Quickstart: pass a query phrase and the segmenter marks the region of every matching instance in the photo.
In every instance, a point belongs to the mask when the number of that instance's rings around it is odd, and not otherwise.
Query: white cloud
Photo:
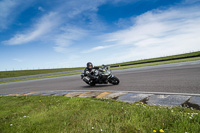
[[[27,29],[22,32],[21,31],[14,35],[13,37],[8,40],[2,42],[3,44],[10,45],[20,45],[33,42],[34,41],[38,40],[45,36],[46,37],[47,37],[46,41],[48,42],[48,39],[51,44],[52,44],[52,39],[56,45],[53,49],[57,52],[62,52],[66,51],[66,47],[72,44],[86,34],[87,34],[87,30],[83,30],[83,28],[77,28],[83,26],[97,28],[97,24],[102,30],[102,24],[98,24],[97,16],[95,16],[95,12],[97,11],[97,7],[103,3],[105,2],[103,1],[90,1],[90,0],[82,2],[78,1],[70,0],[72,1],[68,1],[64,2],[60,5],[56,5],[55,9],[53,9],[57,11],[45,15],[41,18],[32,26],[28,29]],[[73,26],[73,22],[70,21],[76,21],[76,19],[81,19],[79,18],[86,19],[87,16],[90,20],[89,24],[84,23],[84,19],[81,23],[81,25],[75,26]],[[39,10],[43,11],[44,9],[42,7],[38,7],[38,11]],[[84,16],[84,17],[81,15],[86,12],[87,12]],[[65,29],[65,31],[63,31],[63,26]],[[65,26],[69,25],[73,27]]]
[[[75,27],[70,27],[68,26],[62,29],[64,31],[60,34],[59,34],[56,36],[55,37],[54,41],[56,45],[54,48],[55,51],[58,52],[62,52],[60,53],[66,52],[68,46],[72,45],[76,40],[79,40],[88,34],[88,31]]]
[[[75,43],[83,43],[80,41],[84,40],[88,40],[84,38],[86,38],[86,35],[90,39],[93,33],[88,32],[96,30],[94,31],[105,29],[104,23],[99,20],[97,15],[96,12],[98,11],[98,7],[106,2],[106,0],[99,1],[97,0],[90,1],[92,0],[81,1],[71,0],[67,1],[61,6],[58,9],[60,13],[59,15],[62,15],[63,21],[65,23],[64,25],[60,25],[59,30],[54,36],[54,40],[53,40],[56,46],[55,45],[54,49],[56,52],[65,53],[70,51],[71,45],[78,45]],[[75,24],[74,26],[74,21],[76,21]],[[73,48],[76,46],[72,46]],[[87,35],[91,34],[90,35],[90,36]]]
[[[184,4],[193,4],[197,2],[200,2],[200,0],[184,0],[183,3]]]
[[[200,33],[200,12],[198,7],[194,7],[188,8],[171,8],[165,11],[157,10],[150,11],[135,18],[134,17],[135,22],[132,26],[126,29],[104,35],[102,38],[107,45],[111,44],[115,44],[113,48],[119,47],[121,49],[121,53],[117,53],[118,57],[114,54],[107,59],[112,62],[117,58],[118,62],[123,61],[148,58],[161,56],[177,54],[187,52],[200,50],[200,37],[199,39]],[[91,51],[95,49],[92,47]],[[126,48],[129,47],[129,49]]]
[[[6,20],[10,18],[7,17],[12,13],[12,8],[16,7],[17,6],[17,2],[16,1],[8,0],[4,0],[0,1],[0,29],[2,29],[6,28],[7,24],[7,22],[10,22]]]
[[[80,53],[88,53],[97,51],[105,49],[111,47],[116,46],[114,45],[107,45],[103,46],[104,45],[100,46],[97,46],[92,48],[88,50],[83,51]]]
[[[16,58],[12,59],[12,60],[20,63],[24,61],[24,60],[17,58]]]
[[[102,1],[96,0],[87,0],[83,1],[75,0],[69,0],[62,4],[64,5],[59,8],[61,9],[59,9],[62,14],[64,14],[64,17],[67,22],[67,23],[74,24],[74,22],[76,23],[75,26],[79,25],[79,26],[88,30],[92,29],[93,30],[101,30],[105,29],[105,26],[103,21],[99,19],[97,14],[98,10],[98,7],[106,3],[106,0],[100,0]]]
[[[57,25],[58,22],[57,21],[58,18],[55,16],[58,15],[54,12],[52,12],[48,14],[41,18],[38,23],[37,23],[31,28],[26,31],[22,34],[21,33],[19,34],[13,35],[15,36],[10,39],[6,41],[3,41],[4,44],[9,45],[19,45],[30,42],[30,41],[34,41],[42,37],[43,34],[44,36],[44,34],[49,32],[55,25]]]
[[[46,10],[42,7],[40,6],[39,5],[38,10],[44,12]]]
[[[23,11],[33,3],[33,0],[24,1],[22,0],[3,0],[1,1],[0,2],[0,31],[7,28],[13,21],[19,13]],[[19,7],[20,5],[20,9]]]
[[[100,0],[102,1],[96,0],[91,0],[93,1],[89,0],[82,1],[76,0],[73,0],[69,1],[65,1],[67,2],[62,5],[65,7],[62,7],[65,12],[66,10],[66,6],[70,9],[68,10],[67,10],[66,14],[71,18],[76,16],[84,12],[85,11],[90,12],[88,11],[94,12],[98,11],[98,8],[97,7],[105,3],[107,1],[105,0]]]

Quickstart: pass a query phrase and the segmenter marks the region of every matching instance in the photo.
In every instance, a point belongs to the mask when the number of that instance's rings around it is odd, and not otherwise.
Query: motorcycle
[[[97,69],[93,71],[92,71],[90,76],[85,76],[83,72],[81,75],[81,80],[82,78],[84,82],[91,86],[95,86],[97,84],[106,84],[110,83],[114,85],[118,85],[120,81],[119,80],[117,77],[113,75],[111,71],[107,66],[103,65],[103,66],[98,69]]]

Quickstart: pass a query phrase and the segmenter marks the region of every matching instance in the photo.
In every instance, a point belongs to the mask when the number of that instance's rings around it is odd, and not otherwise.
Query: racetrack
[[[98,85],[94,87],[91,87],[86,84],[80,79],[80,75],[76,75],[61,77],[28,81],[24,81],[9,83],[0,84],[0,94],[5,94],[22,93],[38,91],[45,91],[68,90],[78,90],[85,91],[91,90],[114,91],[131,91],[152,92],[156,92],[181,93],[185,93],[200,94],[200,64],[198,60],[197,63],[176,63],[168,65],[162,65],[147,67],[127,69],[123,70],[113,71],[113,74],[117,76],[120,80],[120,84],[116,86],[110,85]]]

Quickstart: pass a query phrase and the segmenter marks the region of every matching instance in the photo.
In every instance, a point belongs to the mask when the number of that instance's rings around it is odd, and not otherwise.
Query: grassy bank
[[[85,69],[81,67],[77,67],[79,68],[69,68],[53,69],[47,69],[31,70],[27,70],[11,71],[0,71],[0,78],[4,78],[15,77],[24,76],[31,75],[44,74],[51,73],[62,72],[71,71]]]
[[[92,132],[96,133],[101,132],[105,132],[109,133],[113,132],[118,133],[118,132],[145,133],[151,133],[155,129],[158,133],[160,129],[167,133],[186,133],[184,132],[192,133],[196,133],[200,132],[200,111],[179,107],[161,107],[145,105],[137,103],[135,104],[131,104],[110,100],[104,100],[89,98],[70,98],[59,96],[31,96],[11,97],[5,96],[0,98],[0,132],[7,133],[13,133],[20,132],[24,133],[31,132],[46,132],[51,133],[68,132],[66,133],[75,132]]]
[[[55,77],[59,77],[73,75],[81,74],[81,72],[75,72],[71,73],[67,73],[54,75],[46,76],[37,77],[29,78],[22,79],[16,80],[4,81],[0,81],[0,85],[2,83],[7,83],[21,81],[33,80],[40,79],[51,78]]]
[[[164,61],[160,62],[146,63],[144,64],[130,65],[118,67],[112,67],[114,68],[111,67],[112,70],[126,69],[131,68],[141,67],[148,66],[160,65],[165,64],[175,63],[184,62],[193,61],[200,60],[200,57],[196,57],[192,58],[189,58],[176,60]]]
[[[196,51],[198,52],[185,53],[185,54],[174,55],[170,56],[162,57],[147,59],[140,60],[134,61],[125,62],[121,63],[112,64],[109,66],[113,67],[111,66],[117,66],[122,65],[120,66],[126,65],[130,65],[137,64],[148,63],[146,62],[150,63],[156,61],[160,62],[168,60],[178,60],[186,58],[191,58],[189,59],[196,57],[200,57],[200,51]]]

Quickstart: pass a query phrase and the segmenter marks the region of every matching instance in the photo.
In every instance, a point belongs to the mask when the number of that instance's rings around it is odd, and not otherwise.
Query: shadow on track
[[[100,87],[98,88],[103,87],[110,87],[114,85],[109,84],[105,84],[103,85],[97,85],[93,86],[85,85],[87,86],[82,86],[82,88],[97,88]]]

